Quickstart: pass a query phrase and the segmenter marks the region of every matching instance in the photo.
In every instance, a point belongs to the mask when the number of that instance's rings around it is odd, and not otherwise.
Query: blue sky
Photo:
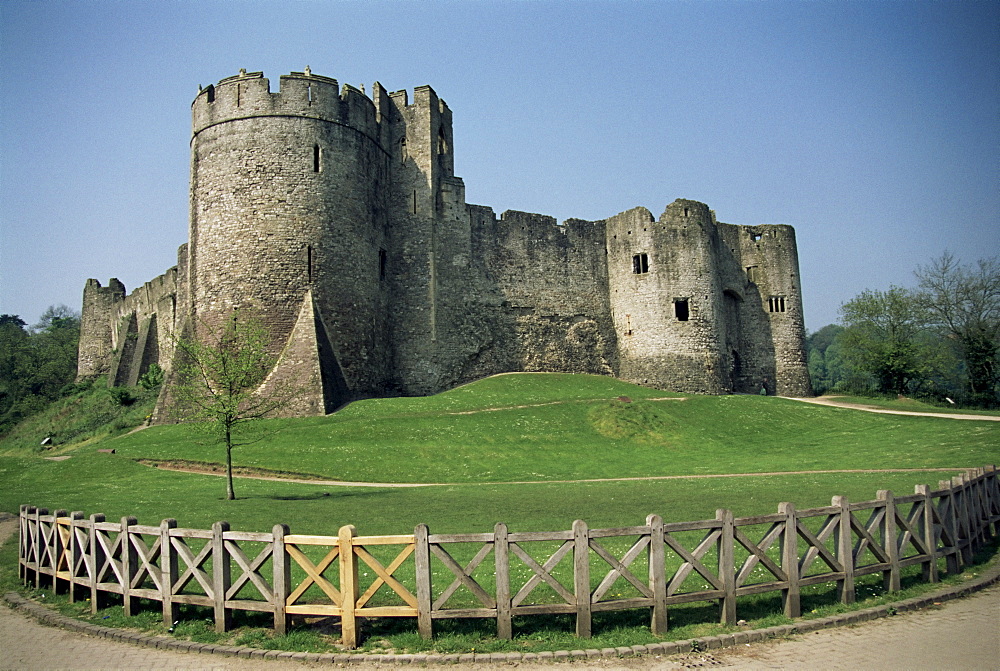
[[[176,248],[186,240],[191,101],[199,88],[245,69],[264,72],[276,91],[278,76],[309,65],[313,72],[367,88],[377,79],[391,91],[430,83],[454,112],[456,173],[465,179],[468,202],[568,218],[599,219],[639,205],[658,215],[678,196],[706,202],[728,224],[788,223],[797,230],[807,329],[814,330],[836,320],[838,306],[864,289],[913,284],[912,270],[949,250],[967,262],[1000,254],[1000,2],[693,2],[284,2],[192,1],[136,2],[3,0],[0,8],[0,312],[18,314],[31,324],[50,303],[79,308],[85,279],[119,277],[130,291],[176,263]]]

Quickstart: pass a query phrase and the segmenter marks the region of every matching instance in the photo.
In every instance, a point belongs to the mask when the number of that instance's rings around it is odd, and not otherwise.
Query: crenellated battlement
[[[316,119],[352,127],[372,137],[378,137],[379,120],[375,104],[362,90],[347,84],[341,86],[336,79],[312,74],[307,67],[306,72],[294,72],[280,77],[279,91],[271,92],[269,80],[260,72],[241,72],[202,89],[192,103],[192,130],[195,135],[206,128],[225,122],[258,117],[298,117]]]

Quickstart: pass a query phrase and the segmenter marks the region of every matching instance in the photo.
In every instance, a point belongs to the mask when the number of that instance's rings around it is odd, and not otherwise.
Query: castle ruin
[[[83,378],[106,374],[110,385],[132,385],[155,362],[171,376],[176,337],[196,337],[203,325],[217,325],[240,309],[251,309],[269,331],[278,361],[269,379],[289,379],[309,387],[287,414],[327,414],[352,398],[431,394],[495,373],[522,371],[595,373],[666,390],[713,394],[767,391],[787,396],[810,396],[796,244],[793,229],[786,225],[741,226],[721,223],[704,203],[675,199],[657,219],[641,206],[596,222],[571,219],[559,225],[553,217],[466,204],[463,179],[455,176],[451,111],[429,86],[389,93],[377,82],[370,94],[307,70],[282,76],[276,93],[261,73],[241,73],[200,91],[192,105],[189,241],[178,249],[178,265],[129,294],[118,280],[88,280],[84,289],[78,374]],[[168,394],[163,393],[154,416],[157,421],[170,421]]]

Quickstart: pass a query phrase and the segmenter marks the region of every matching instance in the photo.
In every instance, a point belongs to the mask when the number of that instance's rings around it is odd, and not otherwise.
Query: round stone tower
[[[281,357],[272,375],[291,377],[301,384],[315,383],[305,410],[328,412],[351,396],[373,393],[383,385],[388,373],[387,284],[385,280],[388,160],[381,137],[383,130],[375,104],[361,91],[348,86],[339,87],[336,80],[311,74],[308,70],[280,77],[280,92],[272,93],[263,74],[243,72],[200,91],[192,106],[189,272],[190,313],[195,331],[231,317],[235,310],[249,311],[267,325],[276,355]]]

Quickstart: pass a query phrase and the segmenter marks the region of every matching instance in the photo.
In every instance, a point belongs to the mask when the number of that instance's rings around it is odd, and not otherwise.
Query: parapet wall
[[[270,92],[269,80],[260,72],[246,73],[224,79],[201,90],[192,105],[192,122],[194,135],[212,125],[236,119],[267,116],[286,116],[319,119],[350,127],[374,139],[378,138],[378,115],[374,103],[361,91],[349,85],[339,86],[336,79],[304,73],[292,73],[281,77],[279,92]]]

